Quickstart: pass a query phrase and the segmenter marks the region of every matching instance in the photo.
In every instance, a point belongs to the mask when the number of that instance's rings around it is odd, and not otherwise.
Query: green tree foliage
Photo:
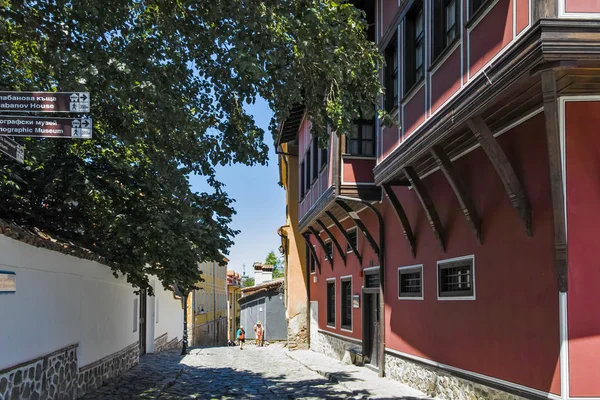
[[[147,288],[146,274],[156,274],[165,285],[175,282],[183,289],[192,287],[199,277],[197,261],[222,260],[237,232],[228,227],[234,213],[231,200],[215,174],[215,166],[234,163],[265,164],[268,156],[263,132],[243,107],[263,97],[273,110],[272,134],[294,105],[305,104],[313,120],[313,133],[325,142],[328,124],[336,132],[346,132],[355,118],[374,109],[382,90],[377,77],[382,60],[374,44],[367,41],[363,14],[345,1],[323,0],[139,0],[86,0],[75,2],[63,0],[0,0],[0,88],[4,90],[88,91],[91,95],[94,136],[92,140],[19,139],[26,147],[26,163],[22,166],[0,156],[0,217],[58,235],[103,256],[115,273],[125,274],[134,286]],[[190,173],[205,176],[210,189],[201,193],[191,192],[188,179]]]
[[[273,279],[284,277],[283,267],[283,263],[281,259],[276,256],[275,251],[271,250],[268,254],[265,260],[264,264],[268,265],[272,265],[274,267],[273,272]]]
[[[244,279],[243,278],[242,285],[244,287],[251,287],[255,285],[255,279],[252,277],[248,277]]]

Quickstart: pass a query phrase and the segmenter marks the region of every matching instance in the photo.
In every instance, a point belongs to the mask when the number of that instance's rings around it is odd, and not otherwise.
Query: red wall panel
[[[500,0],[476,26],[469,34],[469,59],[470,75],[472,76],[477,72],[503,48],[510,43],[513,37],[513,11],[512,0]]]
[[[342,183],[374,183],[374,177],[373,170],[375,166],[375,160],[369,159],[351,158],[353,157],[343,156],[343,179]]]
[[[600,252],[598,248],[597,228],[600,224],[600,214],[598,210],[600,203],[600,182],[597,175],[600,170],[600,138],[597,134],[597,128],[600,124],[600,102],[567,102],[565,115],[566,129],[565,137],[566,143],[568,247],[569,266],[568,321],[570,372],[570,395],[581,397],[600,397],[600,314],[598,310],[600,306],[600,270],[598,263]]]
[[[516,0],[516,33],[518,34],[529,25],[529,0]]]
[[[404,107],[404,138],[408,137],[415,129],[425,121],[425,90],[423,86],[416,92],[412,98],[408,101]]]
[[[395,16],[398,9],[398,2],[395,0],[378,0],[382,6],[382,13],[383,13],[381,21],[383,22],[383,26],[381,28],[380,33],[382,37],[390,26],[392,21],[393,21]]]
[[[394,126],[395,127],[383,128],[381,129],[382,133],[380,137],[381,137],[383,150],[383,158],[387,157],[396,147],[400,140],[399,135],[399,131],[398,127]]]
[[[478,244],[445,177],[438,171],[423,180],[436,206],[447,237],[447,249],[445,254],[438,245],[415,193],[407,188],[395,189],[399,199],[406,211],[417,238],[417,259],[413,258],[399,223],[387,200],[382,205],[386,224],[386,343],[390,348],[470,371],[556,394],[560,393],[559,353],[558,291],[553,263],[553,228],[547,157],[531,157],[531,149],[539,149],[545,155],[544,117],[539,115],[497,138],[526,187],[533,209],[534,236],[529,239],[493,167],[482,150],[477,149],[454,163],[472,196],[483,221],[483,245]],[[437,261],[466,255],[474,255],[476,300],[460,301],[438,301],[436,287]],[[424,264],[424,301],[398,300],[397,267]]]
[[[431,92],[432,96],[432,114],[436,110],[461,87],[461,63],[460,59],[461,55],[459,45],[453,52],[435,72],[432,76],[431,82],[432,86]]]
[[[596,0],[566,0],[566,12],[573,13],[589,13],[600,12],[600,1]]]

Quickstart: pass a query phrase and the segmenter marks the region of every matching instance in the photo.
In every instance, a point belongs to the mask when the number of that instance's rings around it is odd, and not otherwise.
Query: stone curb
[[[354,395],[357,394],[353,389],[346,385],[343,381],[338,378],[336,373],[332,373],[320,370],[310,366],[291,355],[289,350],[282,352],[289,358],[299,363],[308,369],[320,375],[329,381],[333,383],[337,384],[341,386],[345,389],[349,391]]]

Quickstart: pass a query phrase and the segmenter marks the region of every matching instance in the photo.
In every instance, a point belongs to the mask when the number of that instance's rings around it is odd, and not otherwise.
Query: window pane
[[[367,140],[373,140],[374,138],[374,126],[370,124],[364,124],[366,125],[362,125],[362,139]]]
[[[374,142],[372,141],[363,141],[362,144],[362,155],[369,156],[374,155]]]
[[[424,27],[424,22],[423,11],[422,8],[418,15],[415,22],[415,38],[419,38],[419,36],[423,33]]]
[[[446,9],[446,27],[447,31],[452,27],[454,27],[455,23],[456,11],[455,0],[453,0],[447,4]]]

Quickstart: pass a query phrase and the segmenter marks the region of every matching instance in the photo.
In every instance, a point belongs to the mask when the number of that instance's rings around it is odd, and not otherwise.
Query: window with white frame
[[[437,264],[438,298],[459,299],[475,299],[475,294],[474,256],[458,258],[440,261]]]
[[[325,258],[326,260],[333,259],[333,244],[331,240],[332,239],[329,239],[325,241],[325,250],[324,248],[325,254]]]
[[[348,330],[352,330],[352,276],[341,278],[341,328]]]
[[[335,282],[335,278],[327,281],[327,299],[326,303],[327,307],[327,325],[330,326],[335,327],[335,323],[336,313],[335,311],[336,307],[336,295]]]
[[[415,266],[398,267],[398,297],[401,299],[423,299],[423,265],[413,265]]]
[[[348,243],[347,246],[347,253],[353,252],[352,245],[351,247],[350,242],[354,244],[354,247],[358,248],[358,241],[357,230],[358,229],[354,228],[347,231],[346,232],[347,235],[350,243]]]

